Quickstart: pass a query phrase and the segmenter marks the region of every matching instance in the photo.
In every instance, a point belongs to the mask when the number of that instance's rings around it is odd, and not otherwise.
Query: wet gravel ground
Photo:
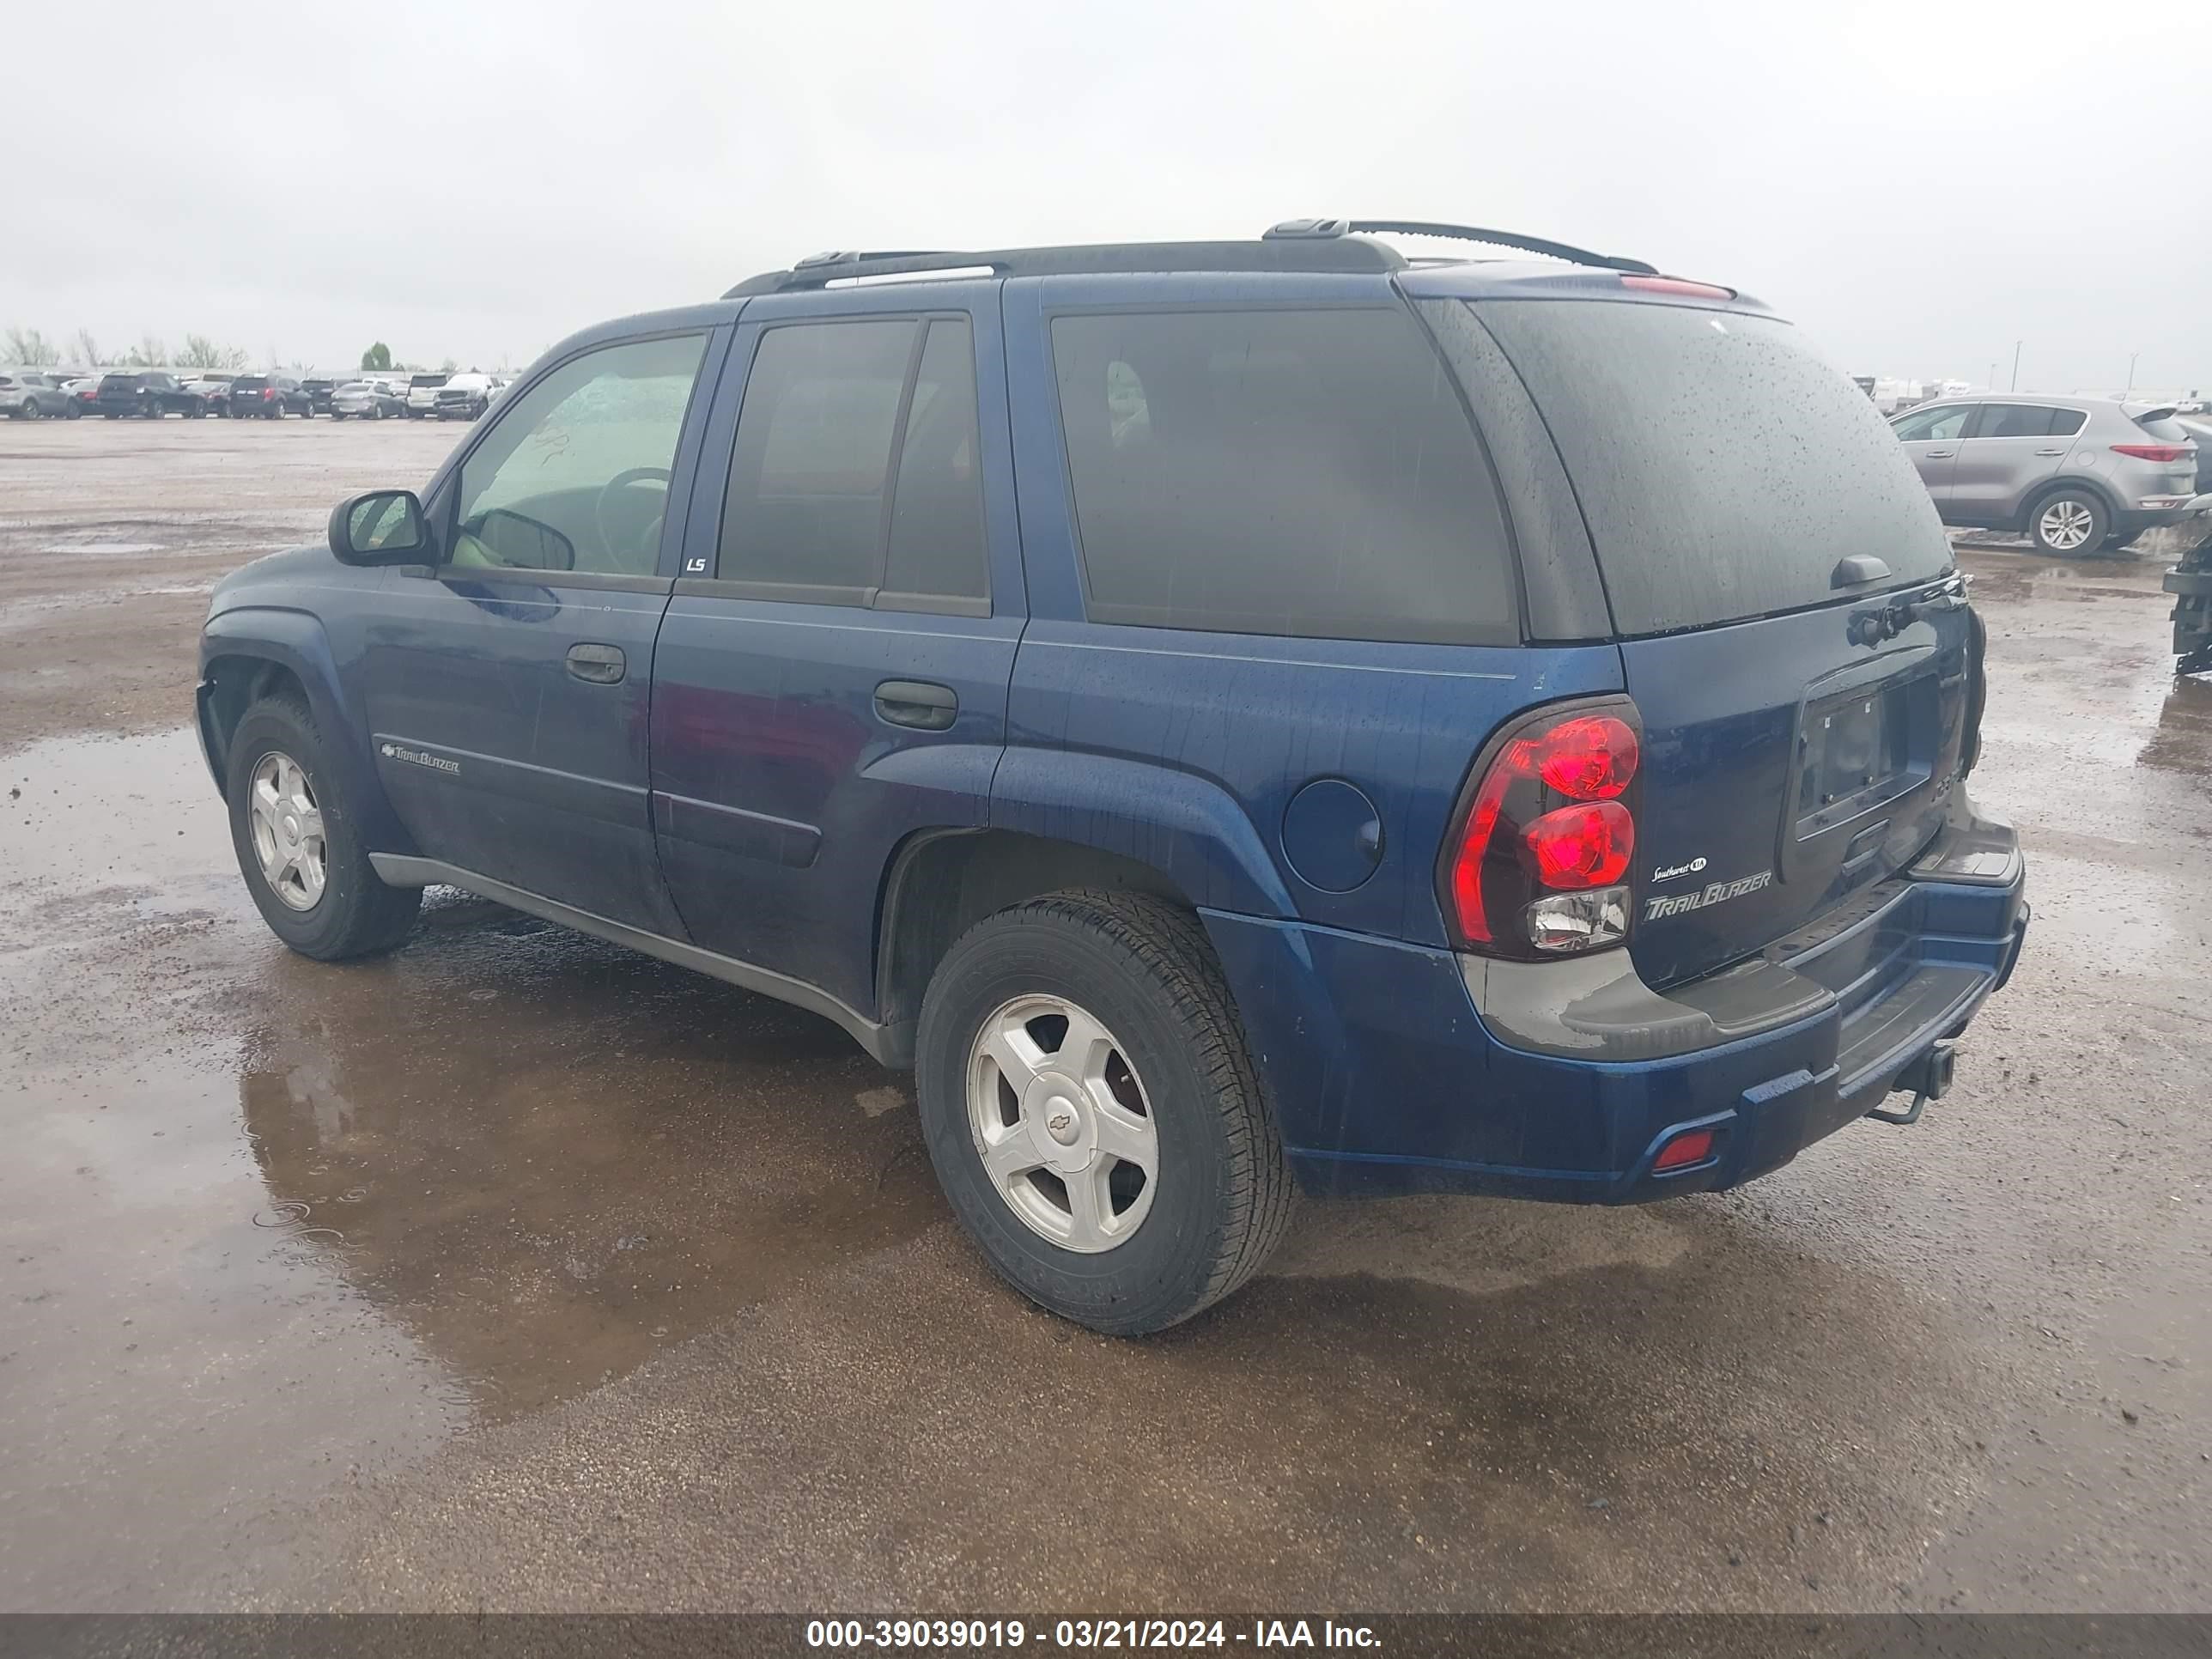
[[[288,956],[246,902],[188,719],[193,633],[213,578],[256,550],[313,537],[337,495],[423,478],[458,434],[426,426],[0,427],[0,1609],[623,1607],[1116,1611],[1252,1608],[2212,1609],[2212,1117],[2205,1110],[2212,686],[2172,679],[2156,562],[1966,551],[1992,633],[1991,699],[1978,795],[2023,826],[2038,922],[2018,977],[1968,1035],[1957,1090],[1909,1132],[1861,1124],[1743,1191],[1617,1212],[1451,1200],[1310,1207],[1269,1275],[1224,1308],[1150,1343],[1108,1342],[1040,1315],[997,1285],[963,1242],[928,1176],[907,1088],[813,1018],[450,893],[403,952],[342,969]]]

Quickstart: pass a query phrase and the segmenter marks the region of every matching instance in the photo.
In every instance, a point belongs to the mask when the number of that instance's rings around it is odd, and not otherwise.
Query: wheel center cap
[[[295,841],[299,838],[300,831],[298,820],[293,815],[286,814],[282,821],[283,831],[288,841]]]
[[[1079,1137],[1081,1127],[1079,1116],[1074,1103],[1063,1095],[1048,1097],[1043,1107],[1043,1121],[1048,1133],[1058,1145],[1072,1146]]]

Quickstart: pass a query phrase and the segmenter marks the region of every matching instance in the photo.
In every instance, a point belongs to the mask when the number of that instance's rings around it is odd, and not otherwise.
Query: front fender
[[[1196,906],[1262,917],[1286,917],[1296,912],[1285,884],[1249,818],[1227,790],[1189,772],[1119,757],[1066,750],[1009,747],[1000,763],[991,786],[989,827],[1089,847],[1130,859],[1160,872]]]
[[[228,733],[216,729],[211,701],[213,666],[224,659],[245,659],[270,663],[288,671],[304,692],[325,749],[322,764],[339,770],[341,793],[350,804],[369,850],[412,854],[418,850],[389,805],[369,751],[366,720],[348,690],[321,622],[310,612],[288,607],[240,605],[211,615],[202,629],[197,724],[203,749],[220,793],[224,787],[228,767]]]

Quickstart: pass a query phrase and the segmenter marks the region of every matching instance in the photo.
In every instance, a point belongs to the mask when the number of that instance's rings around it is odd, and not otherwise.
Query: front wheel
[[[1293,1198],[1292,1176],[1221,970],[1194,916],[1149,896],[1085,890],[1054,894],[987,917],[953,946],[932,979],[921,1012],[916,1074],[921,1117],[933,1164],[954,1209],[994,1269],[1022,1293],[1051,1311],[1110,1335],[1142,1335],[1176,1324],[1232,1292],[1257,1270],[1286,1231]]]
[[[290,949],[319,961],[342,960],[390,949],[410,932],[420,908],[420,890],[388,887],[377,877],[368,859],[348,794],[308,707],[293,697],[264,697],[249,708],[234,734],[228,753],[226,792],[236,857],[252,896],[270,929]]]
[[[2030,537],[2039,551],[2056,556],[2073,555],[2096,549],[2111,530],[2110,514],[2100,497],[2081,489],[2062,489],[2043,499],[2034,508],[2029,525]]]
[[[26,400],[18,412],[21,418],[29,422],[40,419],[43,413],[35,398]]]

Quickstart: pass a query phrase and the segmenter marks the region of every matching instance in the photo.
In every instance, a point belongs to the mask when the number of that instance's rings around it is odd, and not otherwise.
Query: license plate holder
[[[1916,781],[1911,744],[1911,681],[1894,681],[1827,699],[1807,708],[1801,732],[1796,795],[1799,838],[1818,834],[1904,793]]]

